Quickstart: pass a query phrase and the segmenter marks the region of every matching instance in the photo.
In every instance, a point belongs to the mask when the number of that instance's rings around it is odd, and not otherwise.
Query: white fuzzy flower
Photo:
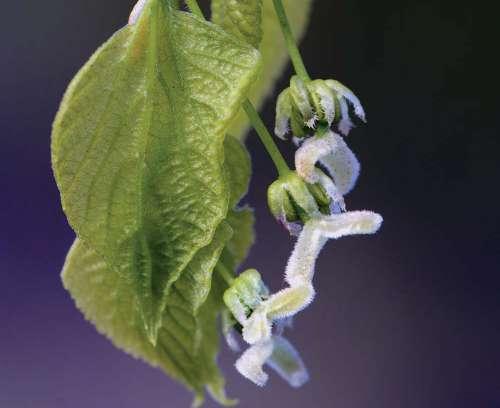
[[[249,301],[256,307],[249,316],[243,318],[239,321],[243,328],[243,338],[250,346],[238,359],[235,366],[241,374],[259,386],[265,385],[269,377],[262,369],[266,363],[294,387],[301,386],[308,378],[307,371],[298,353],[292,345],[281,336],[282,328],[278,328],[278,334],[272,334],[273,322],[282,322],[301,311],[312,302],[315,292],[312,282],[317,258],[328,239],[337,239],[343,236],[359,234],[372,234],[378,230],[382,222],[382,216],[369,211],[357,211],[327,216],[319,216],[306,223],[288,262],[285,274],[285,280],[289,287],[269,296],[267,291],[262,290],[263,284],[258,283],[256,271],[242,273],[228,293],[224,294],[224,299],[230,310],[237,312],[246,308],[243,303]],[[284,323],[278,323],[279,327]]]
[[[290,326],[290,318],[278,322],[275,335],[270,335],[261,342],[252,344],[240,357],[234,365],[242,375],[261,387],[267,382],[268,376],[263,369],[264,364],[268,365],[293,387],[299,387],[307,381],[308,375],[305,366],[296,349],[282,335],[285,328]],[[251,314],[268,296],[269,292],[262,281],[259,273],[255,270],[248,270],[239,275],[224,295],[224,301],[232,315],[244,327],[248,322],[247,314]],[[234,335],[234,323],[226,312],[223,316],[223,331],[229,347],[234,351],[239,351],[239,344]]]
[[[296,388],[300,387],[308,381],[309,377],[307,369],[298,352],[288,340],[281,336],[276,335],[267,340],[250,346],[240,357],[235,364],[239,373],[259,386],[264,386],[268,380],[268,374],[264,372],[263,365],[267,365],[283,378],[291,386]]]
[[[315,270],[315,264],[321,250],[329,239],[337,239],[344,236],[375,233],[380,227],[382,223],[382,216],[369,211],[354,211],[326,216],[320,215],[306,222],[288,262],[285,274],[285,282],[290,286],[270,296],[262,302],[247,320],[243,326],[243,336],[245,341],[250,344],[258,344],[267,341],[271,338],[273,321],[289,317],[301,311],[311,303],[315,295],[315,291],[312,282]]]
[[[350,192],[355,185],[360,172],[360,164],[355,155],[347,145],[342,137],[332,131],[328,131],[322,135],[316,135],[305,140],[297,150],[295,156],[295,160],[296,170],[300,177],[307,182],[312,183],[320,182],[316,166],[318,162],[328,171],[333,179],[336,187],[338,191],[342,196]]]

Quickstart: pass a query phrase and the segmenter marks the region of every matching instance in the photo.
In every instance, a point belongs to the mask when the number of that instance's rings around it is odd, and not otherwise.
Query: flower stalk
[[[273,0],[274,8],[279,21],[280,25],[286,44],[294,69],[297,75],[305,82],[309,82],[311,79],[308,73],[295,40],[286,12],[281,0]]]
[[[243,103],[243,108],[247,115],[252,125],[256,131],[261,141],[265,147],[275,166],[280,176],[283,176],[290,172],[289,168],[268,130],[254,106],[247,98]]]

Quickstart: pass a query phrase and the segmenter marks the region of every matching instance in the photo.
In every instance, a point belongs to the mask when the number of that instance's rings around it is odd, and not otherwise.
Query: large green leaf
[[[91,321],[101,333],[105,335],[118,347],[132,355],[160,368],[195,392],[198,400],[202,401],[205,387],[209,387],[213,395],[222,403],[227,403],[224,392],[224,382],[217,367],[215,359],[218,348],[216,318],[220,308],[215,305],[221,296],[220,289],[213,289],[214,293],[209,296],[213,269],[219,258],[220,252],[231,234],[231,229],[224,221],[217,231],[212,243],[198,252],[188,265],[182,275],[173,285],[164,313],[156,344],[152,345],[144,331],[143,324],[140,314],[138,297],[133,284],[124,279],[113,269],[107,267],[106,262],[80,240],[76,240],[68,255],[62,275],[65,288],[70,292],[76,303],[87,319]],[[202,312],[197,313],[203,303]]]
[[[227,399],[224,389],[224,380],[216,363],[219,344],[217,317],[224,307],[221,295],[228,286],[219,274],[213,272],[216,262],[222,262],[228,270],[234,271],[246,256],[253,241],[253,215],[250,209],[233,209],[228,214],[227,220],[221,223],[210,245],[199,250],[173,284],[164,310],[156,344],[151,344],[144,330],[137,293],[133,282],[123,278],[117,270],[107,266],[106,262],[82,241],[77,239],[69,252],[62,274],[63,283],[86,318],[90,321],[119,348],[155,367],[159,367],[168,374],[184,384],[196,394],[196,403],[200,404],[203,400],[205,387],[220,404],[229,405],[233,402]],[[228,136],[224,142],[228,180],[231,191],[231,203],[237,203],[245,193],[250,175],[250,162],[248,154],[240,142]]]
[[[115,278],[131,283],[126,288],[136,294],[137,305],[151,343],[156,341],[170,287],[178,278],[197,252],[212,241],[217,228],[228,212],[229,192],[223,165],[223,142],[226,131],[258,69],[259,53],[250,46],[214,25],[173,8],[171,0],[148,0],[138,23],[121,30],[100,48],[73,80],[64,98],[53,127],[52,148],[53,167],[67,217],[78,236],[93,253],[112,270]],[[81,252],[78,244],[73,252]]]
[[[256,107],[260,107],[273,90],[274,84],[286,66],[288,59],[288,55],[283,37],[273,7],[272,0],[263,0],[262,25],[262,39],[260,50],[262,55],[263,67],[258,79],[251,87],[250,98]],[[312,0],[283,0],[284,5],[295,37],[300,40],[304,34],[309,18]],[[246,1],[230,0],[212,0],[212,21],[222,26],[227,26],[227,19],[223,10],[227,9],[231,3],[240,3],[242,8],[247,3]],[[243,138],[248,129],[248,121],[245,114],[241,110],[231,127],[230,132],[239,138]],[[235,32],[232,27],[229,32]]]

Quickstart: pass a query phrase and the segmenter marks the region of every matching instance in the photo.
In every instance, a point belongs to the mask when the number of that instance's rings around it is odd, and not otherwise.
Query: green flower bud
[[[279,95],[277,103],[275,132],[278,137],[284,139],[291,127],[292,134],[297,137],[304,137],[313,132],[320,126],[329,128],[334,122],[341,133],[347,135],[354,125],[349,115],[349,103],[353,107],[355,115],[365,122],[365,113],[359,100],[352,91],[337,81],[333,80],[316,80],[305,82],[297,76],[292,76],[290,86]]]
[[[271,213],[286,226],[292,234],[298,233],[299,224],[304,223],[311,218],[319,214],[329,215],[332,201],[327,191],[321,183],[311,184],[306,183],[296,172],[290,172],[276,180],[268,189],[268,203]],[[324,177],[328,177],[318,169],[317,171]]]
[[[258,305],[268,296],[269,292],[262,280],[260,273],[254,269],[249,269],[240,274],[234,281],[231,286],[231,287],[226,290],[223,296],[223,301],[235,318],[240,324],[244,324],[247,318]]]

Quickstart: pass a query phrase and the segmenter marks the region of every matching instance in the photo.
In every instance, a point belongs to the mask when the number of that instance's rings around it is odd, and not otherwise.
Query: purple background
[[[396,408],[500,408],[499,194],[498,69],[494,13],[482,7],[480,2],[430,1],[317,0],[312,27],[304,43],[304,56],[313,77],[336,77],[353,88],[364,101],[370,124],[353,132],[349,142],[364,165],[358,188],[347,198],[350,209],[375,209],[386,217],[382,231],[374,237],[346,239],[329,244],[321,256],[315,281],[319,294],[314,304],[297,319],[295,330],[288,335],[301,351],[313,380],[300,390],[290,389],[275,375],[262,391],[240,377],[232,367],[235,356],[225,349],[221,358],[228,377],[230,394],[241,397],[241,407]],[[87,408],[188,407],[192,396],[161,373],[121,353],[84,321],[60,283],[59,272],[73,235],[64,218],[51,172],[49,150],[50,125],[68,81],[98,45],[126,21],[131,0],[16,1],[2,4],[0,75],[0,171],[0,408]],[[265,209],[265,190],[276,174],[254,134],[247,141],[253,156],[255,175],[247,201],[257,209],[259,241],[248,260],[278,287],[291,242]],[[267,123],[272,124],[272,102],[264,112]],[[282,142],[279,147],[290,157],[291,148]]]

